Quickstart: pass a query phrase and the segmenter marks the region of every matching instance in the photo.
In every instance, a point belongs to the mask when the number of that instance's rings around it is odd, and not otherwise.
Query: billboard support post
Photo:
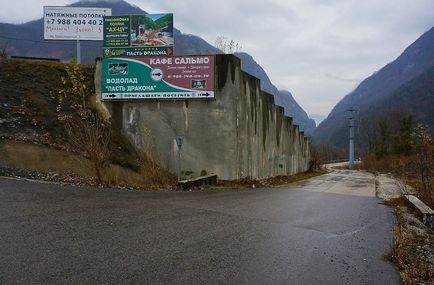
[[[184,139],[184,135],[185,134],[181,133],[176,136],[176,141],[178,148],[178,153],[177,170],[177,176],[179,182],[181,179],[181,150],[183,143]]]
[[[77,63],[80,64],[81,64],[81,50],[80,41],[78,38],[76,42],[78,44],[76,45],[77,51]]]
[[[178,154],[177,169],[177,176],[178,182],[181,181],[181,148],[178,149]]]

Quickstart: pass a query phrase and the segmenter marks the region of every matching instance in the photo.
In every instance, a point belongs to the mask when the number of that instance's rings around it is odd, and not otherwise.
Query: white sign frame
[[[43,6],[44,22],[44,40],[81,40],[98,41],[103,40],[103,16],[111,16],[111,8],[83,7],[57,6]]]

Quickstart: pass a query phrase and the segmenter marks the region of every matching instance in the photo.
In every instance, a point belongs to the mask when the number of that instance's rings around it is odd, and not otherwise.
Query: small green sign
[[[173,51],[172,48],[167,47],[154,47],[134,48],[130,47],[124,48],[110,48],[104,47],[104,57],[131,57],[154,56],[169,56],[173,55]]]
[[[104,17],[103,35],[104,53],[104,57],[115,57],[160,56],[168,56],[173,55],[174,38],[173,33],[173,14],[146,14],[144,15],[114,16]]]

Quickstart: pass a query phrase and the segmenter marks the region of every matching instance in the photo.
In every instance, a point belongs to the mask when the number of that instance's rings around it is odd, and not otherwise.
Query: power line
[[[23,39],[11,37],[0,36],[0,38],[5,39],[20,41],[24,41],[37,43],[46,44],[60,45],[69,46],[75,46],[75,43],[59,43],[43,41],[39,41],[27,39]],[[83,44],[80,46],[84,46],[98,48],[102,49],[102,46],[90,45],[83,45]]]

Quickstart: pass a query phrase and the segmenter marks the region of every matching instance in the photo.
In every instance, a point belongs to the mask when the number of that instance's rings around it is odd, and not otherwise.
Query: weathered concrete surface
[[[329,173],[318,177],[314,179],[311,179],[298,182],[291,185],[296,189],[301,188],[304,190],[319,192],[324,192],[328,193],[349,195],[371,197],[376,197],[375,186],[375,179],[374,175],[364,171],[346,170],[336,169]]]
[[[400,284],[398,271],[390,264],[384,261],[383,254],[391,247],[393,218],[392,209],[380,204],[373,192],[373,176],[349,171],[340,171],[284,188],[189,192],[140,192],[120,190],[83,188],[0,179],[0,284],[295,284]]]
[[[380,173],[376,175],[376,187],[377,197],[378,197],[384,200],[389,200],[398,198],[405,194],[414,194],[415,190],[410,186],[405,183],[399,179],[394,177],[390,174]]]
[[[427,226],[433,229],[434,229],[434,210],[432,209],[422,201],[420,199],[413,195],[405,195],[405,197],[412,208],[416,209],[416,210],[419,214],[421,218],[423,223]]]
[[[185,137],[182,148],[181,173],[183,178],[196,177],[213,173],[217,174],[220,179],[261,178],[279,175],[290,175],[307,170],[310,152],[310,143],[297,126],[292,124],[292,119],[284,116],[283,108],[274,105],[273,96],[261,91],[259,80],[241,71],[239,58],[228,55],[217,55],[216,60],[216,93],[215,100],[162,100],[123,102],[105,102],[115,123],[136,146],[157,157],[160,162],[176,174],[177,153],[176,134],[183,133]],[[101,68],[96,68],[96,78],[100,77]],[[99,87],[95,90],[100,91]]]
[[[376,194],[380,199],[387,200],[395,199],[401,197],[403,193],[403,183],[391,176],[386,174],[377,174],[375,180],[376,190]]]

